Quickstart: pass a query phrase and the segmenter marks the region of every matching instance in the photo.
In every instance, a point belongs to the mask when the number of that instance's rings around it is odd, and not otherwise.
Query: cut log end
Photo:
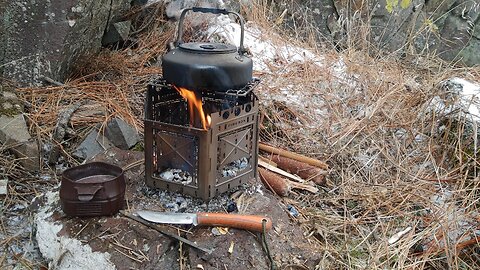
[[[269,159],[276,163],[278,167],[292,174],[298,175],[303,179],[313,181],[315,184],[324,185],[326,181],[325,176],[327,172],[319,168],[290,158],[274,154],[269,157]]]
[[[280,196],[286,196],[290,193],[291,189],[291,187],[288,181],[284,178],[274,173],[262,168],[258,168],[259,173],[262,181],[264,185],[270,189],[275,193]]]

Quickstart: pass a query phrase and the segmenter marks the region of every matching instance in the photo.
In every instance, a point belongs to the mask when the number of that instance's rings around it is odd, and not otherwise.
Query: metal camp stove
[[[164,79],[159,79],[148,86],[145,108],[145,150],[146,182],[148,186],[181,193],[208,200],[218,194],[229,190],[257,177],[258,151],[258,100],[253,90],[259,81],[255,79],[241,89],[218,92],[212,92],[206,91],[197,93],[201,98],[204,110],[209,117],[209,123],[205,130],[198,115],[192,118],[188,104],[172,84],[168,84]]]

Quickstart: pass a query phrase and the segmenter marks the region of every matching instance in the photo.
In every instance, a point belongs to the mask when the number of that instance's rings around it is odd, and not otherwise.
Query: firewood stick
[[[299,161],[318,167],[322,169],[328,169],[328,165],[324,162],[308,157],[295,153],[282,149],[273,147],[265,144],[263,143],[259,143],[259,149],[272,154],[275,154],[290,158]]]
[[[261,160],[263,162],[267,163],[272,166],[275,167],[277,167],[277,164],[271,160],[259,155],[258,157],[260,161]]]
[[[260,178],[266,187],[267,187],[273,192],[278,195],[283,197],[288,195],[290,193],[291,189],[287,182],[285,178],[283,178],[276,174],[267,170],[262,168],[258,168],[258,173],[259,171]]]
[[[270,171],[274,172],[292,180],[293,180],[301,183],[305,181],[301,178],[297,176],[287,172],[279,168],[273,166],[261,160],[259,160],[258,163],[258,165]]]
[[[319,189],[313,186],[311,186],[307,184],[298,183],[290,181],[287,178],[287,180],[291,186],[292,189],[299,189],[308,191],[312,193],[316,193],[320,190]]]
[[[325,176],[327,173],[326,171],[314,166],[310,165],[309,164],[292,159],[278,155],[271,155],[270,159],[277,164],[280,169],[284,170],[289,173],[297,175],[306,180],[311,180],[315,183],[321,185],[325,184]]]
[[[275,173],[262,168],[258,168],[261,178],[265,185],[269,187],[277,194],[281,196],[287,196],[292,189],[299,189],[308,191],[312,193],[317,193],[318,189],[312,186],[291,181]]]

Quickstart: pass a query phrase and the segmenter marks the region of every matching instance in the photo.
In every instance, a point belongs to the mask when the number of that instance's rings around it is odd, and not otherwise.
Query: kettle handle
[[[177,35],[177,39],[174,44],[176,46],[183,43],[183,24],[185,16],[188,11],[205,13],[220,14],[229,15],[227,14],[232,14],[238,17],[240,22],[241,30],[240,43],[239,52],[242,56],[245,52],[245,49],[243,44],[244,42],[244,20],[242,16],[236,12],[225,10],[227,9],[207,8],[198,7],[194,7],[192,8],[188,8],[183,10],[180,17],[179,22]]]

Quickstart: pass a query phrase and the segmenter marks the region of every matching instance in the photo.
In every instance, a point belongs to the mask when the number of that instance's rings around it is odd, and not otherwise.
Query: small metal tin
[[[123,208],[125,191],[126,186],[125,182],[123,169],[117,166],[101,162],[92,162],[65,170],[62,176],[60,191],[60,197],[63,211],[69,216],[90,216],[113,215]]]

